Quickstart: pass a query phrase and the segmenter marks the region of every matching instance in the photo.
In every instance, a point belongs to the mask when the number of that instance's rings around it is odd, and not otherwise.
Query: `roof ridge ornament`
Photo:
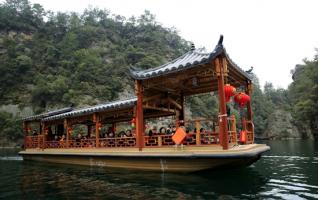
[[[197,48],[195,48],[195,44],[193,43],[191,43],[191,51],[193,51]]]
[[[217,45],[220,46],[224,45],[222,44],[223,42],[223,35],[221,34]]]

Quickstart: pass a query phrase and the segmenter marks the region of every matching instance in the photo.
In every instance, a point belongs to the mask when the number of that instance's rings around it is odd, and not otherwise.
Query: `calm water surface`
[[[1,150],[0,163],[0,199],[143,199],[260,199],[318,199],[318,143],[311,141],[271,141],[267,143],[273,148],[256,163],[250,167],[239,169],[196,174],[170,174],[150,173],[131,171],[111,170],[95,167],[87,167],[22,161],[16,154],[18,150]]]

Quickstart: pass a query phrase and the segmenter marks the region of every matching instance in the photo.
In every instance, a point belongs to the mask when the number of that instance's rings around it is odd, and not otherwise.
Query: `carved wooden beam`
[[[167,108],[162,107],[150,106],[143,106],[144,109],[149,109],[161,111],[173,113],[175,113],[175,110]]]
[[[169,102],[174,105],[177,109],[181,110],[182,108],[182,106],[176,102],[176,101],[169,97],[168,98],[168,102]]]
[[[143,98],[143,102],[147,102],[152,100],[161,98],[162,96],[162,94],[156,94],[158,95],[154,95],[149,97],[145,97]]]

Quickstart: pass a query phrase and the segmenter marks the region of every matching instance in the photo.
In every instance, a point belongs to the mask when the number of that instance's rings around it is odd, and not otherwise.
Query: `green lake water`
[[[266,153],[258,162],[246,168],[221,170],[210,172],[190,174],[171,174],[153,173],[138,171],[116,170],[105,169],[105,168],[31,162],[23,161],[21,157],[17,156],[18,149],[0,149],[0,199],[143,199],[257,199],[318,199],[318,142],[297,140],[288,141],[268,141],[267,144],[271,146],[271,151]]]

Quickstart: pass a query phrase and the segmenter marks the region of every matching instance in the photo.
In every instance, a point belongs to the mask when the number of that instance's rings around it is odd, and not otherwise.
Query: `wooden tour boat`
[[[80,109],[66,108],[24,118],[23,123],[25,134],[24,150],[20,152],[24,160],[29,160],[83,165],[171,172],[191,172],[218,168],[244,166],[249,165],[258,160],[262,154],[270,149],[267,145],[254,143],[254,125],[252,119],[252,111],[250,97],[252,90],[252,84],[251,77],[230,59],[222,43],[222,36],[212,53],[205,53],[198,49],[192,48],[189,52],[170,62],[158,67],[146,70],[130,69],[131,75],[135,82],[135,91],[136,97],[130,99],[107,103]],[[189,120],[185,119],[185,98],[192,95],[197,95],[202,93],[217,94],[218,98],[219,113],[215,119],[208,119],[200,118]],[[171,129],[166,126],[157,133],[146,130],[145,120],[162,120],[166,118],[173,120],[174,125]],[[241,116],[230,115],[227,105],[232,99],[238,104]],[[132,129],[125,135],[117,135],[119,125],[124,123]],[[73,134],[83,131],[78,126],[85,126],[85,136],[80,134],[74,139]],[[108,134],[104,135],[107,126]]]

